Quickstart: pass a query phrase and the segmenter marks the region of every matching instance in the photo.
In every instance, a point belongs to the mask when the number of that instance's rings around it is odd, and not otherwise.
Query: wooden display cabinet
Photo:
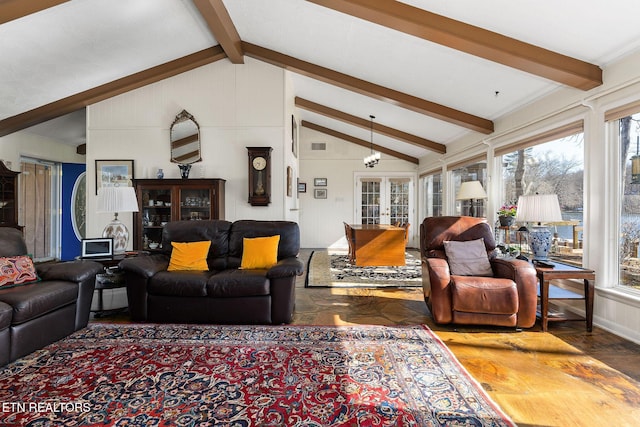
[[[138,199],[139,211],[134,214],[134,240],[133,245],[135,250],[156,250],[161,248],[153,244],[161,244],[163,227],[169,222],[179,220],[198,220],[225,219],[225,180],[221,179],[133,179],[133,185]]]
[[[23,227],[18,225],[18,186],[17,177],[20,172],[15,172],[7,168],[4,163],[0,160],[0,227],[12,227],[22,230]]]

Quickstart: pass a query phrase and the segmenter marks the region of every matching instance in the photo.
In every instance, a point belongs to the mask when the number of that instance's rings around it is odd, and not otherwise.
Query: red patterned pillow
[[[28,255],[23,256],[5,257],[0,257],[0,288],[9,287],[16,285],[36,282],[40,280],[35,269],[32,259]]]

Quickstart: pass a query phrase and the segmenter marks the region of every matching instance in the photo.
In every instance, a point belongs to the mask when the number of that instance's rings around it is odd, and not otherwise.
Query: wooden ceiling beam
[[[5,0],[0,2],[0,25],[11,21],[61,4],[70,0],[40,0],[36,1],[14,0]]]
[[[596,65],[567,56],[484,29],[429,12],[398,1],[342,0],[307,0],[313,3],[368,21],[495,62],[583,90],[589,90],[602,84],[602,69]]]
[[[372,146],[370,141],[366,141],[331,129],[303,120],[301,126],[344,140],[348,142],[368,148]],[[419,159],[391,149],[375,144],[373,144],[373,149],[382,153],[390,155],[399,159],[407,161],[415,164],[419,164]]]
[[[72,112],[101,101],[162,80],[219,60],[227,57],[221,46],[215,46],[151,68],[102,85],[14,116],[0,120],[0,137],[7,135],[34,125]]]
[[[207,23],[210,30],[216,40],[222,48],[231,62],[235,64],[240,64],[244,63],[244,54],[242,49],[240,36],[222,0],[194,0],[195,5]]]
[[[355,116],[349,114],[299,97],[295,97],[295,105],[300,108],[355,126],[366,129],[371,129],[371,123],[369,120]],[[442,154],[446,154],[446,146],[442,144],[411,134],[374,122],[373,125],[373,130],[377,133],[423,148]]]
[[[492,121],[460,111],[404,93],[378,85],[283,54],[278,52],[243,41],[242,46],[246,55],[308,77],[386,102],[444,121],[485,134],[493,133],[494,126]]]

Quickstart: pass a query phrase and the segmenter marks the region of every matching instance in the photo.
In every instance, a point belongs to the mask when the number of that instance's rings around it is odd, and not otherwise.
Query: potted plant
[[[512,204],[504,204],[497,212],[499,216],[500,226],[511,226],[515,221],[517,210],[517,206]]]

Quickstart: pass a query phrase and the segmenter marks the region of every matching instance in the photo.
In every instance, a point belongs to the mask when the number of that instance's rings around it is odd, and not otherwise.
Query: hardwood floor
[[[440,326],[433,323],[423,298],[421,289],[352,289],[304,288],[304,275],[297,280],[294,325],[358,325],[362,324],[395,325],[425,324],[437,333],[463,365],[518,426],[637,426],[640,419],[640,346],[605,331],[596,326],[591,334],[586,331],[585,322],[553,323],[545,334],[538,323],[530,330],[519,332],[498,328]],[[306,262],[311,250],[301,250],[301,258]],[[125,316],[98,321],[128,321]]]
[[[497,328],[456,327],[434,325],[423,299],[422,289],[348,289],[304,288],[304,276],[297,281],[296,309],[293,324],[333,325],[368,324],[393,325],[426,324],[443,340],[463,365],[512,419],[519,426],[637,426],[640,419],[640,346],[595,327],[592,333],[586,332],[585,322],[553,323],[547,333],[543,333],[539,324],[530,330],[519,332]],[[302,250],[300,258],[307,259],[310,251]]]

